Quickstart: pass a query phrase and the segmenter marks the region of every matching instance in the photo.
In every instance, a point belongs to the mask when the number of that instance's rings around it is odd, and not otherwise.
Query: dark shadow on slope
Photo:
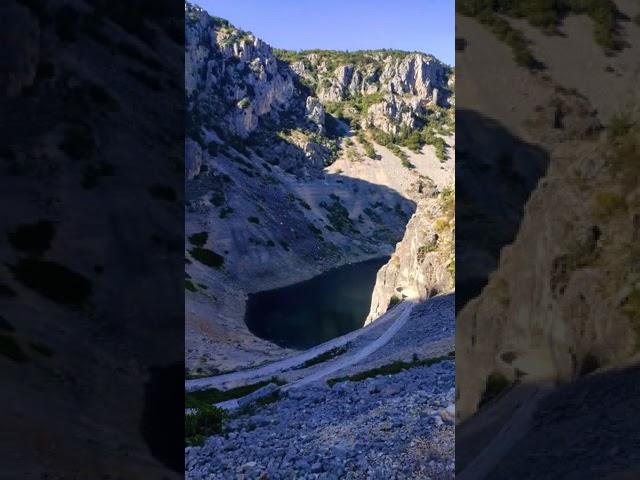
[[[24,0],[1,2],[0,43],[5,47],[0,58],[0,206],[0,310],[16,331],[2,333],[13,362],[0,355],[2,379],[0,444],[2,448],[2,478],[178,478],[163,462],[183,457],[182,433],[164,430],[156,436],[176,435],[175,449],[155,447],[160,440],[145,437],[139,429],[148,368],[184,361],[183,210],[184,168],[184,44],[175,42],[184,28],[184,5],[166,0],[121,2],[99,1]],[[169,407],[158,425],[182,418],[182,403]],[[183,389],[183,370],[164,383],[162,389]],[[18,363],[20,350],[29,354],[29,362]],[[177,241],[181,248],[167,249]]]
[[[456,311],[460,310],[467,302],[479,294],[486,284],[489,273],[496,268],[501,248],[512,242],[520,225],[525,204],[540,178],[544,175],[548,161],[548,153],[540,147],[530,144],[515,136],[504,125],[477,112],[458,108],[456,114],[456,260],[458,267],[456,277]]]
[[[640,407],[640,365],[624,369],[589,375],[572,384],[562,386],[546,393],[537,403],[531,403],[537,387],[532,385],[516,387],[499,399],[494,408],[490,405],[457,428],[456,459],[458,473],[473,460],[491,454],[483,449],[495,438],[499,438],[500,430],[513,424],[520,409],[533,404],[533,409],[520,426],[520,438],[511,443],[504,443],[504,454],[491,459],[494,466],[485,477],[493,480],[555,478],[569,479],[640,478],[640,443],[636,440],[640,422],[637,412]]]
[[[180,362],[166,367],[153,367],[149,369],[150,379],[145,386],[144,406],[141,419],[140,430],[151,451],[152,455],[173,471],[184,472],[184,458],[182,450],[184,443],[184,422],[182,416],[176,413],[184,409],[184,391],[182,385],[184,377],[184,363]]]

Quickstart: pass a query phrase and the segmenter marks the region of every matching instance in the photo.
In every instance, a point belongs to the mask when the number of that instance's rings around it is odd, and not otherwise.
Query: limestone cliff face
[[[319,51],[296,53],[288,52],[280,52],[281,56],[291,61],[291,67],[306,83],[314,88],[319,99],[328,104],[338,103],[354,99],[363,99],[366,103],[366,108],[360,108],[360,127],[365,128],[377,128],[386,133],[398,134],[404,129],[413,129],[419,127],[430,109],[437,106],[448,108],[452,94],[453,73],[451,68],[429,55],[422,53],[412,53],[388,51],[377,51],[354,53]]]
[[[187,5],[185,9],[186,20],[185,77],[185,92],[191,109],[203,114],[198,119],[200,127],[223,125],[229,134],[245,138],[256,129],[261,118],[281,108],[286,108],[297,99],[291,72],[279,65],[269,46],[251,34],[237,29],[224,20],[212,17],[198,7]],[[216,115],[207,122],[206,113],[215,109]]]
[[[640,205],[638,130],[619,121],[619,128],[600,141],[574,141],[560,147],[553,154],[547,176],[542,179],[526,205],[522,224],[514,243],[502,251],[499,265],[480,296],[466,305],[457,318],[456,360],[458,393],[457,413],[461,421],[473,414],[492,379],[502,383],[539,380],[569,381],[596,368],[619,365],[636,356],[640,345]]]
[[[403,300],[424,300],[438,294],[452,291],[454,287],[455,264],[454,253],[455,210],[454,203],[454,193],[450,190],[445,190],[439,197],[424,199],[419,202],[415,213],[408,223],[404,237],[397,246],[390,260],[378,273],[367,323],[374,320],[383,314],[393,305]]]

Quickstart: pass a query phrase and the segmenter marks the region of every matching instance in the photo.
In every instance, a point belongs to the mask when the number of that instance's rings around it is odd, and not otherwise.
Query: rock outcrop
[[[639,146],[637,129],[619,118],[618,126],[598,141],[574,141],[561,146],[553,153],[546,177],[542,179],[526,205],[522,224],[514,243],[502,250],[499,266],[480,296],[468,303],[458,316],[456,349],[458,389],[458,419],[464,420],[474,413],[486,390],[498,384],[507,385],[516,381],[548,380],[566,382],[599,368],[621,365],[638,356],[640,341],[640,253],[638,249],[640,234]]]
[[[450,190],[445,190],[439,197],[426,199],[418,203],[416,212],[408,223],[404,237],[397,247],[389,262],[379,270],[372,298],[371,309],[366,322],[371,322],[383,314],[392,306],[404,300],[422,301],[436,295],[452,291],[454,287],[455,274],[454,241],[455,220],[454,193]]]
[[[210,16],[199,7],[187,5],[185,9],[186,24],[185,63],[185,91],[190,113],[200,116],[194,120],[200,128],[223,126],[227,134],[245,138],[258,127],[260,119],[273,113],[276,117],[278,109],[291,108],[291,104],[300,100],[296,95],[293,74],[279,64],[268,45],[251,34],[237,29],[224,20]]]

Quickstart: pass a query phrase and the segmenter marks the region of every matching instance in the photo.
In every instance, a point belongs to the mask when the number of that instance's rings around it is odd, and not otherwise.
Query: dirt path
[[[224,388],[230,384],[238,382],[259,381],[276,375],[286,370],[299,366],[325,352],[344,345],[379,325],[374,322],[366,327],[329,341],[305,351],[297,355],[256,368],[210,377],[186,380],[185,385],[186,391],[194,391],[209,388]],[[389,313],[395,317],[390,326],[381,336],[354,354],[332,363],[325,368],[286,386],[288,389],[315,381],[333,372],[358,362],[386,344],[406,322],[413,307],[412,303],[405,302]]]

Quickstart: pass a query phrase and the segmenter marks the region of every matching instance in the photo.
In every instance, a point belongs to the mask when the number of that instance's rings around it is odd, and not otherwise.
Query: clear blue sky
[[[446,63],[453,65],[455,58],[454,0],[247,0],[194,0],[193,3],[198,4],[212,15],[227,19],[238,28],[250,31],[274,47],[295,50],[319,48],[324,49],[351,50],[387,48],[405,50],[414,50],[430,53]]]

